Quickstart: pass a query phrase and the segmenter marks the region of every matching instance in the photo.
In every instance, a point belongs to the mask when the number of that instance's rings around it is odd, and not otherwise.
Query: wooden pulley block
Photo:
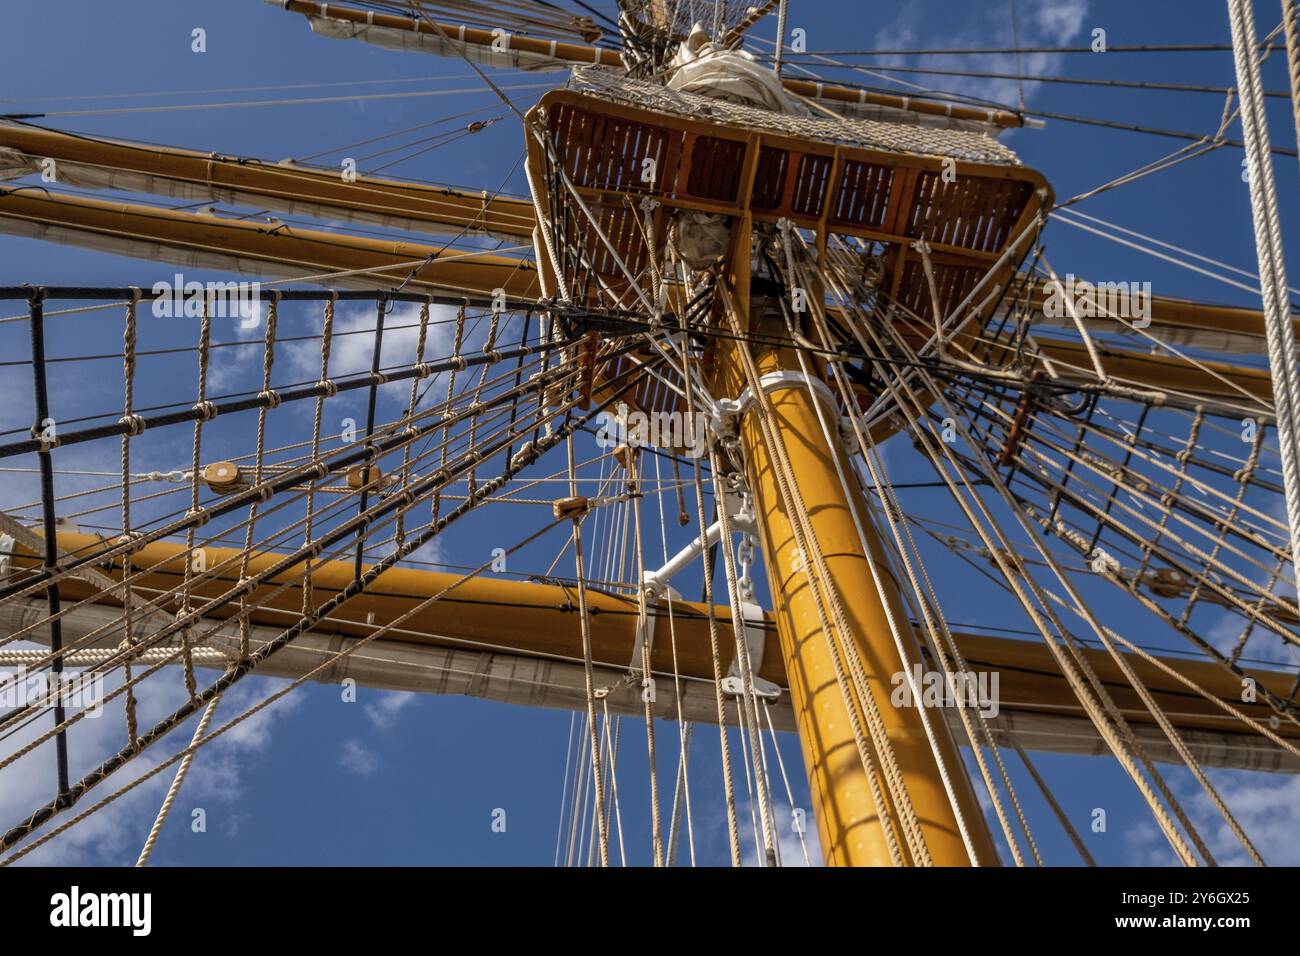
[[[365,487],[374,488],[380,485],[382,481],[382,472],[377,465],[370,465],[358,464],[349,468],[346,474],[346,482],[348,487],[353,490],[361,490]],[[369,470],[369,481],[363,483],[367,466]]]
[[[227,461],[215,461],[204,467],[202,474],[203,479],[211,491],[218,494],[227,494],[239,490],[244,484],[240,468],[235,462]]]
[[[566,518],[577,519],[586,514],[589,509],[589,499],[585,496],[572,496],[553,501],[553,512],[556,518]]]
[[[1186,575],[1176,569],[1165,567],[1148,572],[1146,584],[1151,591],[1161,597],[1172,598],[1180,597],[1185,591],[1188,581]]]

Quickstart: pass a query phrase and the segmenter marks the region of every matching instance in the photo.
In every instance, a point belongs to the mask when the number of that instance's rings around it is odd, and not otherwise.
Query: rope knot
[[[132,413],[124,416],[119,420],[119,424],[125,427],[127,436],[135,437],[141,434],[145,431],[147,423],[143,417],[137,414]]]
[[[278,408],[282,404],[282,400],[277,391],[269,388],[259,392],[257,396],[260,402],[265,402],[268,409],[273,409]]]
[[[193,410],[199,414],[201,422],[209,422],[216,418],[218,414],[218,409],[214,403],[210,401],[205,400],[197,403],[193,406]]]
[[[322,390],[324,397],[335,397],[339,391],[337,385],[332,379],[322,379],[316,383],[316,387]]]

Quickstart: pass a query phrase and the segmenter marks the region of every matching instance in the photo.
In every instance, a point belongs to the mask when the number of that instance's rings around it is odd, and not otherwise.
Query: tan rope
[[[875,780],[875,769],[867,749],[857,714],[861,707],[885,783],[898,816],[901,831],[912,857],[923,865],[930,859],[914,808],[903,784],[894,751],[852,640],[852,630],[848,627],[807,515],[781,437],[773,422],[774,414],[745,341],[736,308],[724,286],[725,311],[737,339],[736,348],[755,404],[764,442],[772,456],[775,476],[801,552],[805,557],[804,566],[840,687],[869,780]],[[871,784],[882,821],[893,818],[877,784]],[[889,847],[897,865],[904,861],[895,843]],[[841,654],[848,662],[849,676],[845,676]],[[850,676],[855,685],[856,695],[848,689]],[[892,830],[885,828],[887,843]],[[834,628],[828,618],[835,618]]]
[[[329,373],[337,293],[331,293],[330,298],[324,303],[322,322],[320,383],[332,382]],[[313,459],[319,458],[324,404],[327,394],[334,389],[331,384],[331,388],[317,396],[313,417],[313,431],[309,456]],[[310,481],[307,488],[304,527],[304,543],[311,541],[314,529],[316,482]],[[302,591],[302,613],[308,613],[313,603],[313,560],[308,556],[304,570],[304,581]],[[409,443],[405,452],[409,455]]]
[[[722,688],[723,673],[720,650],[720,640],[714,602],[713,571],[708,556],[708,550],[705,546],[702,550],[702,562],[715,700],[718,727],[728,839],[731,867],[741,867],[740,841],[730,749],[727,728],[726,708]],[[696,499],[699,539],[706,543],[709,524],[704,507],[704,495],[699,458],[692,459],[694,492]],[[684,380],[685,396],[688,420],[693,421],[697,413],[691,380],[688,375]],[[682,349],[684,353],[687,345],[683,331]]]
[[[595,694],[589,610],[587,601],[581,527],[582,515],[575,515],[572,521],[572,538],[574,549],[576,574],[588,717],[590,728],[591,762],[596,798],[596,814],[598,825],[600,863],[602,867],[609,867],[609,843],[606,822],[605,796],[602,775],[600,735],[596,724]],[[571,496],[577,494],[576,473],[574,467],[573,441],[571,433],[566,440],[569,464]]]
[[[121,506],[122,537],[128,542],[131,537],[130,444],[138,419],[133,413],[134,386],[136,366],[137,326],[137,306],[141,291],[134,288],[126,309],[124,335],[124,402],[123,421],[133,425],[121,437],[120,461],[122,477]],[[119,647],[125,649],[134,645],[132,610],[133,598],[132,589],[124,584],[122,590],[123,612],[123,639]],[[128,690],[125,702],[125,717],[129,743],[133,749],[138,743],[137,701],[133,690]],[[123,558],[123,578],[128,574],[132,559],[129,551]],[[124,675],[129,686],[131,677],[131,666],[129,658],[124,665]]]
[[[643,682],[642,696],[644,705],[651,812],[651,835],[654,866],[659,867],[664,865],[663,839],[658,785],[656,744],[654,726],[654,689],[651,661],[651,640],[654,634],[650,632],[640,646],[642,682],[651,681],[647,687]],[[650,622],[646,587],[640,586],[646,571],[640,506],[641,456],[635,456],[628,463],[628,492],[630,496],[635,527],[637,596],[638,600],[638,630],[643,633]]]
[[[196,752],[188,749],[182,758],[158,812],[135,865],[140,868],[147,864],[164,825],[194,758]],[[191,739],[191,748],[203,738],[221,700],[221,695],[216,695],[209,703],[203,713]]]
[[[279,293],[274,291],[267,310],[262,369],[262,395],[276,396],[271,389],[272,372],[274,365],[278,313]],[[266,422],[268,409],[266,405],[259,405],[254,466],[254,482],[259,483],[263,480]],[[249,508],[240,572],[241,580],[247,577],[253,544],[253,538],[258,511],[258,502],[254,501]],[[248,658],[250,629],[247,615],[240,618],[240,658]],[[274,397],[272,408],[278,405],[278,397]],[[245,605],[245,599],[241,598],[241,610]]]
[[[1003,539],[1000,547],[990,539],[984,521],[992,533],[1001,537],[1000,528],[953,459],[952,450],[940,442],[937,448],[927,429],[918,425],[925,411],[918,399],[905,389],[896,389],[890,375],[885,376],[886,389],[907,417],[917,439],[985,545],[1025,611],[1039,631],[1085,711],[1146,800],[1156,820],[1179,856],[1190,866],[1197,860],[1136,765],[1140,760],[1194,841],[1200,844],[1199,838],[1145,755],[1114,703],[1075,647],[1067,657],[1043,617],[1050,619],[1068,643],[1069,637],[1040,597],[1036,607],[1021,585],[1037,592],[1036,582],[1009,566],[1004,555],[1011,553],[1010,543]],[[889,336],[906,357],[914,354],[891,326],[855,320],[850,327],[869,353],[886,348],[879,340],[880,330]],[[838,287],[835,292],[845,310],[857,314],[857,303]],[[967,497],[960,494],[954,481],[940,464],[947,460],[966,489]],[[920,376],[931,393],[946,407],[942,391],[925,375]],[[975,509],[982,513],[983,523],[975,518]],[[863,335],[876,340],[873,347]],[[998,485],[999,492],[1006,496],[1005,489]],[[1013,514],[1020,514],[1012,505]]]
[[[416,348],[416,366],[423,365],[429,324],[430,302],[426,300],[421,306],[419,316],[419,325]],[[407,411],[404,421],[407,428],[411,427],[419,395],[418,389],[421,377],[417,376],[412,378]],[[401,475],[401,487],[404,492],[409,485],[411,469],[411,449],[409,444],[404,448]],[[396,539],[399,544],[405,539],[404,514],[399,515],[396,528]]]

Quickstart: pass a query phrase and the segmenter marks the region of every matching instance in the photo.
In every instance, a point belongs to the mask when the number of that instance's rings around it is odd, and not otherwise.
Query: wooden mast
[[[862,700],[852,682],[842,685],[843,660],[837,661],[824,623],[825,603],[839,596],[850,633],[833,628],[848,652],[859,655],[874,702],[896,758],[907,800],[914,807],[929,860],[940,866],[997,865],[997,855],[955,743],[940,713],[931,711],[928,729],[919,707],[895,707],[890,699],[896,677],[922,659],[896,582],[888,570],[860,490],[841,477],[854,474],[843,448],[824,439],[823,421],[838,435],[839,412],[828,399],[819,413],[809,388],[796,378],[801,368],[790,349],[759,345],[751,351],[765,400],[753,397],[742,407],[737,429],[754,504],[785,670],[825,864],[839,866],[888,866],[894,863],[884,816],[897,822],[901,808],[885,791],[881,808],[857,745],[851,715],[861,722],[872,702]],[[749,297],[752,232],[748,216],[738,222],[729,273],[734,292],[726,305],[770,341],[784,338],[785,328],[767,328],[766,300]],[[715,380],[715,395],[732,399],[753,393],[754,382],[744,367],[744,340],[722,348]],[[778,477],[787,457],[814,540],[796,532],[796,518],[788,513]],[[765,437],[759,419],[761,401],[770,402],[775,444]],[[824,577],[801,545],[818,550],[828,575]],[[901,659],[890,617],[910,657]],[[900,852],[908,865],[922,863],[904,846]],[[883,587],[879,593],[873,585],[872,565]],[[881,753],[868,743],[877,769]]]

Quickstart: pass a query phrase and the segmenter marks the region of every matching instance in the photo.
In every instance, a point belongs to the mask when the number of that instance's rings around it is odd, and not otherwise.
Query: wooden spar
[[[191,256],[201,256],[205,264],[243,274],[289,276],[367,270],[359,275],[322,280],[325,285],[366,288],[399,284],[412,267],[398,264],[422,261],[438,248],[424,244],[391,242],[299,228],[280,227],[143,206],[0,188],[0,231],[158,261],[192,264]],[[1146,388],[1232,402],[1249,396],[1266,401],[1272,391],[1266,369],[1204,359],[1197,366],[1172,356],[1098,344],[1098,348],[1110,376]],[[420,269],[408,289],[489,295],[503,287],[511,297],[537,298],[536,268],[530,261],[483,254],[471,259],[434,262]],[[1085,348],[1079,343],[1042,338],[1039,349],[1048,358],[1065,364],[1058,369],[1065,378],[1091,384],[1093,380]],[[1239,313],[1247,331],[1263,321],[1258,311],[1209,307],[1202,313],[1194,302],[1181,309],[1181,321],[1207,329],[1229,328]],[[1224,326],[1209,324],[1222,318]]]
[[[324,284],[369,288],[398,286],[411,274],[408,290],[490,295],[502,288],[509,297],[532,299],[538,294],[536,269],[530,261],[479,252],[465,252],[432,245],[350,236],[271,223],[229,219],[127,203],[111,202],[24,190],[0,189],[0,231],[164,262],[223,269],[251,275],[310,276],[348,272],[356,274],[319,280]]]
[[[470,579],[435,605],[385,636],[386,641],[414,647],[467,648],[486,647],[528,658],[574,659],[577,645],[572,591],[558,585],[484,577]],[[953,636],[972,670],[1000,673],[1001,713],[1011,722],[1024,719],[1087,721],[1044,643],[961,631]],[[360,638],[398,617],[418,602],[451,586],[461,575],[397,567],[381,576],[372,590],[350,601],[313,633]],[[1194,693],[1158,665],[1125,655],[1181,733],[1216,732],[1269,745],[1217,706]],[[589,588],[594,661],[601,666],[626,673],[636,642],[637,601],[628,597]],[[679,674],[686,680],[712,680],[705,604],[674,600],[672,607]],[[1257,720],[1266,721],[1271,712],[1264,701],[1240,702],[1241,678],[1210,661],[1158,656],[1160,664]],[[174,591],[184,572],[187,551],[182,543],[166,541],[149,544],[134,554],[135,592],[146,598]],[[1087,648],[1085,656],[1130,722],[1154,728],[1154,722],[1108,652]],[[269,587],[257,590],[250,601],[252,623],[275,633],[299,619],[302,602],[302,588],[295,584],[273,599]],[[192,594],[196,606],[221,595],[237,582],[238,549],[204,547],[207,568],[230,568],[195,581]],[[777,619],[769,613],[764,619],[765,649],[758,676],[786,688],[786,666],[777,636]],[[352,581],[354,570],[350,560],[318,563],[312,570],[313,591],[321,600]],[[658,602],[651,668],[665,676],[673,673],[672,642],[666,604]],[[70,600],[120,607],[120,597],[75,576],[59,583]],[[60,532],[59,549],[75,559],[110,545],[94,535]],[[1254,678],[1260,688],[1283,698],[1289,693],[1293,677],[1285,672],[1251,669],[1241,675]],[[12,558],[15,573],[38,569],[41,562],[23,545]],[[253,554],[248,573],[255,575],[284,556],[276,553]],[[1300,728],[1286,721],[1276,733],[1300,744]],[[734,643],[725,640],[720,647],[725,671],[734,656]],[[713,608],[724,633],[730,621],[730,606]],[[121,633],[110,627],[104,638],[116,647]],[[1045,738],[1040,749],[1066,749]],[[104,573],[120,582],[121,566]],[[211,615],[218,620],[232,611],[228,609]]]
[[[322,280],[325,285],[365,288],[399,284],[416,264],[439,250],[435,245],[381,240],[161,209],[133,204],[0,188],[0,231],[103,250],[148,260],[203,265],[249,275],[301,276],[364,270],[358,275]],[[1152,389],[1230,401],[1246,398],[1236,386],[1257,399],[1267,400],[1272,390],[1266,369],[1204,359],[1197,366],[1176,357],[1098,344],[1109,375]],[[408,289],[489,295],[503,287],[509,296],[534,299],[540,294],[534,263],[486,253],[457,261],[452,251],[418,270]],[[1169,299],[1155,301],[1154,312],[1200,330],[1254,329],[1263,324],[1259,311],[1196,304]],[[1044,338],[1038,344],[1046,357],[1086,371],[1090,366],[1082,344]],[[1093,375],[1062,366],[1061,373],[1066,379],[1093,382]]]
[[[364,10],[333,3],[327,4],[297,0],[266,0],[269,4],[307,16],[418,35],[439,43],[451,40],[476,53],[479,60],[486,59],[485,53],[514,54],[521,58],[520,67],[526,69],[564,69],[573,64],[597,65],[618,68],[624,67],[618,51],[586,45],[518,35],[505,32]]]
[[[1251,398],[1267,402],[1271,393],[1271,380],[1267,369],[1201,359],[1195,364],[1171,355],[1114,348],[1104,343],[1097,343],[1097,350],[1108,375],[1125,384],[1168,393],[1169,404],[1174,404],[1182,396],[1190,396],[1194,399],[1220,400],[1229,404],[1248,402]],[[1083,384],[1095,383],[1086,347],[1080,342],[1040,338],[1037,343],[1039,352],[1051,361],[1061,363],[1056,368],[1066,380]]]
[[[532,240],[536,217],[531,201],[512,197],[491,197],[458,190],[363,176],[349,184],[334,172],[189,150],[86,137],[13,124],[0,124],[0,146],[18,150],[36,162],[49,157],[67,175],[84,174],[72,185],[96,186],[95,177],[113,181],[114,187],[181,198],[210,198],[276,211],[439,233],[467,230],[507,239]],[[1259,310],[1195,302],[1167,296],[1151,296],[1151,334],[1176,344],[1195,344],[1198,336],[1211,335],[1237,345],[1227,351],[1238,354],[1263,348],[1263,315]],[[1118,367],[1145,369],[1151,389],[1174,388],[1214,397],[1241,396],[1218,379],[1173,358],[1107,346]],[[1252,367],[1218,363],[1214,371],[1241,383],[1250,393],[1267,400],[1270,390],[1265,373]],[[1070,362],[1073,346],[1044,341],[1044,350]],[[1047,295],[1040,281],[1030,294],[1029,309],[1041,312]],[[172,236],[165,229],[153,234],[146,230],[134,236],[166,243]],[[1095,324],[1114,327],[1118,324],[1100,315]],[[349,237],[331,235],[331,242],[347,242]],[[210,218],[196,216],[192,221],[210,223]],[[1292,324],[1300,336],[1299,317]],[[299,238],[310,234],[296,229]],[[1212,339],[1204,347],[1215,349]]]
[[[1154,336],[1170,343],[1199,345],[1204,348],[1236,354],[1247,353],[1264,354],[1264,319],[1262,310],[1202,303],[1174,297],[1151,295],[1147,330]],[[1044,307],[1052,293],[1049,282],[1037,280],[1028,295],[1026,305],[1031,312],[1044,313]],[[1098,309],[1095,318],[1085,318],[1086,323],[1114,331],[1123,331],[1124,326]],[[1293,333],[1300,337],[1300,317],[1292,317]],[[1208,339],[1197,342],[1205,332],[1224,339],[1223,343]],[[1098,295],[1102,301],[1106,298],[1104,287]],[[1069,323],[1066,317],[1061,324]],[[1130,322],[1133,316],[1125,316]]]
[[[813,100],[823,100],[835,103],[882,106],[928,116],[987,123],[1004,128],[1017,128],[1024,125],[1024,119],[1017,114],[999,110],[983,110],[976,108],[958,106],[951,103],[882,94],[844,85],[783,77],[782,84],[787,91]]]
[[[502,41],[489,30],[472,28],[462,24],[440,23],[358,9],[335,3],[324,4],[307,0],[266,0],[284,9],[305,15],[417,34],[440,42],[445,35],[466,49],[479,48],[478,60],[486,59],[495,42],[504,44],[503,51],[524,56],[536,64],[550,60],[558,68],[574,65],[596,65],[615,68],[623,68],[621,56],[613,50],[507,34]],[[945,102],[890,95],[837,84],[783,78],[782,83],[789,92],[808,98],[848,104],[872,105],[902,110],[929,116],[989,123],[1006,129],[1024,126],[1022,117],[1009,111],[982,109]]]
[[[82,173],[72,185],[102,185],[153,193],[179,198],[211,198],[289,213],[370,223],[427,232],[480,231],[500,238],[531,240],[536,218],[530,201],[511,197],[486,198],[478,194],[393,180],[362,177],[349,184],[336,173],[203,152],[100,139],[11,124],[0,124],[0,146],[15,149],[37,161],[49,158],[70,177]],[[1151,333],[1176,345],[1196,343],[1200,338],[1211,351],[1220,338],[1232,354],[1254,351],[1262,344],[1263,318],[1259,310],[1194,302],[1166,296],[1151,296]],[[1172,388],[1217,397],[1241,396],[1222,381],[1176,359],[1107,346],[1106,353],[1120,366],[1143,369],[1152,375],[1150,388]],[[1247,366],[1220,363],[1214,370],[1236,381],[1238,377],[1251,393],[1267,398],[1267,381],[1259,391],[1260,372]],[[1029,308],[1041,312],[1047,294],[1039,281],[1031,294]],[[147,229],[133,236],[166,243],[173,238],[165,229],[153,236]],[[1067,359],[1071,347],[1045,341],[1045,349]],[[1116,326],[1102,315],[1094,321],[1100,326]],[[678,203],[689,208],[699,204],[678,198]],[[1300,318],[1292,321],[1300,336]],[[346,244],[349,237],[331,237]],[[211,222],[206,216],[192,221]]]
[[[536,220],[531,202],[525,199],[498,197],[383,178],[358,176],[350,183],[338,171],[273,163],[260,160],[70,134],[23,125],[0,124],[0,149],[11,148],[33,158],[33,172],[43,159],[53,159],[59,182],[96,188],[111,188],[164,195],[171,198],[221,201],[284,213],[370,224],[426,233],[481,233],[504,239],[530,239]]]
[[[365,176],[348,183],[335,171],[274,163],[258,159],[69,134],[25,125],[0,124],[0,148],[9,147],[38,160],[51,159],[70,175],[83,171],[92,181],[73,181],[71,185],[96,187],[93,178],[127,174],[126,180],[113,182],[114,187],[178,198],[208,198],[289,213],[369,223],[426,232],[470,231],[510,239],[531,239],[536,220],[532,202],[516,197],[488,197],[480,193]],[[1256,309],[1201,303],[1174,297],[1152,295],[1150,320],[1153,333],[1166,336],[1176,332],[1191,336],[1207,332],[1263,341],[1263,313]],[[1040,279],[1029,294],[1029,308],[1041,313],[1048,294]],[[1293,327],[1300,336],[1300,317],[1293,319]],[[1095,321],[1108,322],[1103,314]]]

